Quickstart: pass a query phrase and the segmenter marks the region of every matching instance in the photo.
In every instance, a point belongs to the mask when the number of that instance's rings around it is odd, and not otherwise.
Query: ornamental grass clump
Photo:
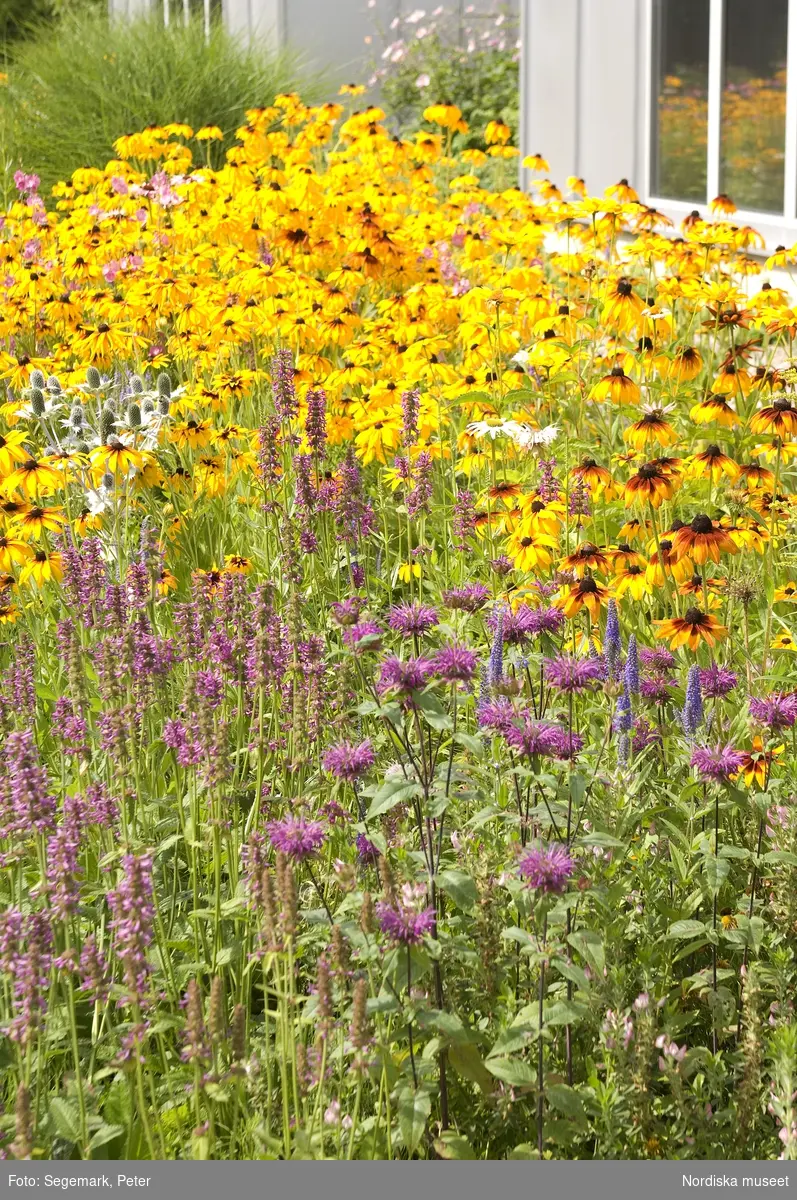
[[[401,140],[348,87],[339,102],[310,107],[292,93],[246,112],[225,161],[207,160],[204,129],[169,123],[119,137],[107,167],[79,171],[47,197],[33,168],[20,172],[0,227],[0,897],[2,1152],[10,1157],[255,1158],[794,1158],[797,733],[794,542],[796,440],[793,301],[746,252],[757,236],[720,210],[675,232],[623,182],[599,198],[553,186],[540,155],[527,158],[528,192],[500,175],[513,158],[458,150],[462,113],[444,97],[427,108],[427,129]]]

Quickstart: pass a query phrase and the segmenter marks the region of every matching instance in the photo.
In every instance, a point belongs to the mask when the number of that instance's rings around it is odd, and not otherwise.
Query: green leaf
[[[586,778],[582,775],[578,773],[572,773],[569,777],[569,793],[576,811],[580,808],[585,796],[587,784]]]
[[[417,792],[418,786],[416,782],[403,778],[392,777],[384,781],[374,796],[368,811],[368,821],[389,811],[404,800],[408,799]]]
[[[508,1158],[511,1160],[524,1160],[537,1159],[539,1156],[537,1148],[527,1143],[521,1143],[509,1152]]]
[[[564,1084],[549,1084],[544,1091],[549,1103],[560,1112],[574,1120],[582,1127],[587,1127],[587,1119],[582,1098],[572,1087]]]
[[[80,1142],[80,1119],[78,1107],[72,1101],[62,1098],[55,1098],[50,1102],[49,1113],[59,1135],[74,1145]]]
[[[589,930],[582,930],[568,936],[568,941],[571,946],[578,951],[581,955],[598,974],[602,977],[605,967],[605,955],[602,940],[598,934]]]
[[[412,1154],[422,1139],[431,1110],[431,1096],[424,1090],[416,1090],[408,1085],[401,1090],[398,1097],[398,1104],[399,1124],[403,1140],[408,1153]]]
[[[509,1086],[521,1088],[535,1086],[537,1077],[535,1069],[528,1063],[522,1060],[506,1058],[488,1059],[485,1065],[491,1074]]]
[[[491,1075],[487,1069],[476,1046],[472,1044],[452,1044],[448,1052],[448,1058],[453,1068],[461,1078],[478,1085],[482,1092],[487,1093],[491,1092],[494,1086]]]
[[[441,1158],[447,1160],[475,1160],[477,1155],[466,1138],[450,1130],[445,1130],[434,1143],[435,1149]]]
[[[111,1125],[103,1123],[96,1131],[93,1135],[90,1142],[90,1149],[92,1152],[105,1146],[117,1139],[125,1133],[125,1127],[121,1125]]]
[[[578,1023],[587,1015],[588,1009],[586,1005],[576,1003],[563,1000],[554,1003],[544,1010],[544,1025],[565,1025]]]
[[[412,696],[420,710],[424,720],[434,731],[442,731],[451,729],[453,725],[452,719],[442,705],[438,697],[432,692],[426,692],[422,693],[415,691]]]
[[[481,740],[474,735],[458,731],[454,736],[455,742],[463,747],[478,758],[482,758],[484,753],[484,746]]]
[[[459,1017],[455,1014],[440,1010],[427,1010],[418,1014],[418,1022],[420,1026],[434,1028],[442,1037],[443,1041],[455,1043],[479,1042],[480,1036],[467,1028]]]
[[[725,858],[711,856],[705,858],[705,864],[706,876],[709,887],[713,890],[719,890],[727,879],[730,872],[730,861]]]
[[[706,932],[706,927],[704,923],[693,920],[681,920],[672,924],[669,928],[666,934],[667,938],[694,938],[703,936]]]
[[[479,898],[478,891],[474,882],[468,874],[460,870],[449,869],[441,872],[436,876],[438,885],[444,892],[452,898],[459,908],[469,910],[477,905]]]

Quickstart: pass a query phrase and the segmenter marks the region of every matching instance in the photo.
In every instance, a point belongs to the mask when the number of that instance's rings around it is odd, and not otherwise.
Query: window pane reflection
[[[787,14],[789,0],[757,0],[754,6],[746,0],[726,0],[720,179],[722,191],[730,196],[739,208],[768,212],[783,212],[785,140]]]
[[[654,195],[664,198],[706,202],[707,156],[709,0],[657,0],[654,11],[656,39],[654,90],[654,127],[651,189]]]

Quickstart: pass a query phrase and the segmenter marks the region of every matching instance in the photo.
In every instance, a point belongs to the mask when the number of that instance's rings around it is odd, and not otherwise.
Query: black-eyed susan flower
[[[57,551],[47,551],[43,549],[37,549],[29,560],[20,569],[20,585],[31,581],[40,586],[52,580],[60,580],[63,576],[62,555]]]
[[[690,409],[690,418],[697,424],[706,424],[717,423],[729,429],[740,424],[740,418],[725,396],[710,394]]]
[[[205,448],[213,438],[213,429],[210,421],[189,419],[172,427],[170,434],[171,439],[179,448],[193,450]]]
[[[588,396],[589,400],[599,402],[608,400],[615,404],[635,405],[638,401],[640,394],[639,387],[633,379],[626,375],[622,366],[614,366],[608,375],[604,376],[591,390]]]
[[[562,610],[565,616],[569,618],[575,617],[585,607],[589,613],[593,622],[598,622],[600,607],[608,601],[610,593],[608,588],[601,586],[592,576],[587,576],[569,587],[564,594],[557,597],[554,601],[554,605]]]
[[[771,404],[757,411],[752,417],[750,423],[750,430],[754,433],[771,433],[787,440],[797,433],[797,411],[787,396],[777,396]]]
[[[789,581],[775,589],[773,600],[774,603],[797,603],[797,582]]]
[[[648,443],[653,442],[663,446],[674,445],[679,439],[679,435],[667,418],[675,406],[654,407],[643,410],[644,415],[624,431],[623,436],[626,441],[636,449],[643,450]]]
[[[52,466],[47,459],[25,458],[19,465],[7,478],[2,485],[6,494],[18,491],[29,497],[36,497],[52,493],[60,489],[63,483],[63,478],[60,472]]]
[[[124,478],[131,469],[141,469],[143,465],[143,458],[141,452],[132,447],[125,444],[118,438],[111,437],[108,442],[93,449],[90,453],[90,461],[94,470],[95,478],[99,479],[106,473],[110,474],[116,478]]]
[[[17,533],[26,538],[39,538],[43,532],[58,533],[67,522],[67,518],[62,509],[34,505],[19,507],[9,528],[14,537]]]
[[[674,650],[687,645],[692,652],[697,650],[702,639],[710,648],[727,635],[727,628],[721,624],[712,616],[695,607],[691,607],[682,616],[664,620],[653,621],[657,628],[656,636],[661,639],[670,638],[670,648]]]
[[[619,598],[628,593],[635,600],[639,601],[646,595],[651,593],[652,585],[647,576],[644,566],[637,563],[630,563],[616,572],[613,582],[615,594]]]
[[[778,651],[797,652],[797,642],[792,634],[786,630],[777,635],[770,643],[770,648]]]
[[[679,556],[688,556],[700,566],[710,560],[719,563],[722,553],[736,554],[738,548],[725,530],[718,526],[705,514],[697,514],[689,524],[681,526],[673,535],[673,547]]]
[[[0,476],[9,475],[19,463],[25,462],[30,456],[25,448],[26,434],[23,430],[15,429],[0,435]]]
[[[630,279],[623,276],[610,286],[607,292],[603,307],[602,314],[604,320],[609,327],[615,327],[622,332],[629,330],[636,325],[645,306],[643,300],[634,292],[633,285]]]
[[[766,748],[760,735],[756,735],[753,739],[750,751],[746,753],[740,767],[740,773],[748,787],[756,785],[759,789],[765,789],[775,760],[784,753],[784,745]]]
[[[703,359],[698,349],[692,346],[685,346],[678,349],[670,360],[665,372],[667,378],[673,380],[677,383],[687,382],[695,378],[701,371],[703,364]]]
[[[627,480],[624,491],[626,505],[630,506],[635,503],[651,504],[655,508],[659,508],[663,501],[671,499],[679,487],[679,477],[659,461],[652,461],[642,465],[635,474]]]
[[[691,458],[690,470],[697,477],[709,476],[715,485],[725,476],[734,481],[739,475],[739,468],[737,463],[732,459],[716,444],[712,443]]]
[[[32,556],[33,551],[28,543],[8,534],[0,535],[0,570],[7,572],[11,571],[14,566],[24,562]]]
[[[241,555],[233,555],[225,555],[225,569],[229,574],[248,575],[252,570],[253,565],[251,559]]]
[[[563,559],[561,565],[563,570],[571,571],[579,578],[587,572],[596,570],[608,575],[610,568],[609,559],[606,552],[596,545],[590,542],[584,542],[577,547],[575,551]]]

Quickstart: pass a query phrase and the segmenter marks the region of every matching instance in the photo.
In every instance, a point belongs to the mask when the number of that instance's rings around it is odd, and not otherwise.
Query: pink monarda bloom
[[[365,773],[373,764],[376,758],[370,740],[367,739],[357,745],[345,741],[330,748],[324,755],[323,766],[326,771],[335,776],[351,783]]]
[[[580,692],[591,688],[603,679],[605,672],[605,665],[600,659],[580,658],[563,653],[555,658],[544,659],[545,679],[560,692]]]
[[[574,863],[567,849],[560,845],[553,844],[546,847],[535,847],[528,849],[518,862],[518,868],[528,887],[546,894],[560,894],[565,891],[568,881],[574,870]]]
[[[797,719],[797,693],[774,692],[770,696],[760,699],[752,698],[749,702],[749,710],[751,715],[757,722],[774,730],[792,727]]]
[[[692,753],[691,764],[703,779],[724,782],[736,774],[740,768],[745,758],[744,754],[736,750],[731,746],[718,747],[713,748],[705,747],[696,747]]]
[[[439,623],[438,613],[433,607],[416,602],[399,604],[390,610],[388,621],[390,628],[404,637],[420,636]]]
[[[303,817],[289,815],[281,819],[267,823],[267,830],[273,847],[295,861],[299,862],[313,856],[323,843],[326,835],[325,827],[319,822],[307,820]]]

